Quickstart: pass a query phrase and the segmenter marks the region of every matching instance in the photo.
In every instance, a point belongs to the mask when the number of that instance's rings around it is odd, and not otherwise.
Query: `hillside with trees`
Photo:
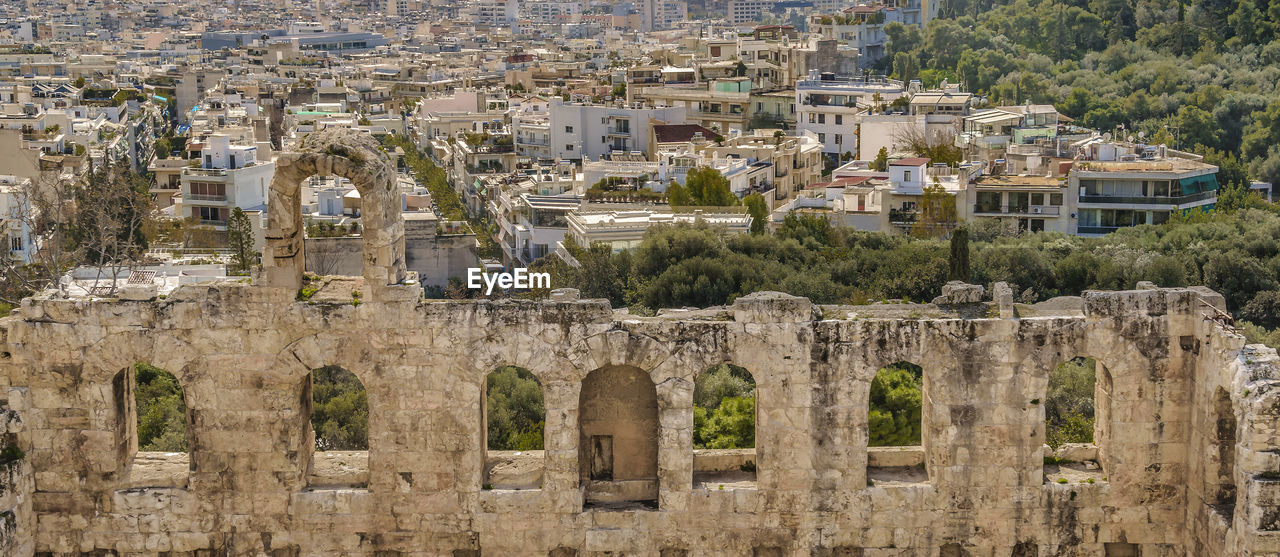
[[[930,88],[945,80],[963,83],[969,92],[987,97],[992,104],[1050,103],[1084,127],[1127,134],[1142,132],[1148,143],[1160,143],[1205,154],[1207,161],[1225,167],[1219,181],[1228,186],[1240,185],[1247,173],[1253,178],[1280,184],[1280,37],[1280,3],[1148,0],[1121,2],[1105,0],[951,0],[943,4],[940,17],[922,28],[892,22],[884,27],[890,42],[878,69],[901,80],[919,79]]]

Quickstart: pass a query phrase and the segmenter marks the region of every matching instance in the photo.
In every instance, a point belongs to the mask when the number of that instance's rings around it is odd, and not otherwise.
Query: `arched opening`
[[[693,402],[694,429],[693,434],[693,489],[755,489],[757,463],[756,438],[757,392],[754,378],[746,368],[730,364],[718,364],[707,369],[695,376]]]
[[[868,402],[868,456],[867,479],[868,486],[927,482],[928,478],[922,441],[923,371],[919,365],[904,360],[879,369],[870,384]]]
[[[308,376],[308,389],[310,393],[310,421],[314,450],[307,482],[312,487],[368,487],[369,409],[366,388],[356,375],[340,366],[331,365],[314,369]]]
[[[647,373],[633,366],[606,366],[593,371],[582,381],[579,405],[579,476],[586,504],[595,507],[635,507],[634,503],[640,503],[642,507],[656,508],[658,491],[658,411],[656,387]]]
[[[183,391],[176,377],[170,372],[146,363],[139,363],[121,370],[113,379],[119,428],[125,434],[120,449],[123,459],[129,463],[123,488],[149,487],[186,487],[190,469],[189,442],[190,417]]]
[[[1065,361],[1051,370],[1048,376],[1046,395],[1043,401],[1045,426],[1045,444],[1050,448],[1044,459],[1044,482],[1062,484],[1083,483],[1092,484],[1105,480],[1097,441],[1106,436],[1109,420],[1105,419],[1110,398],[1110,373],[1092,357],[1079,356]],[[1033,400],[1032,404],[1039,404],[1040,400]],[[1098,402],[1105,402],[1105,407]]]
[[[486,376],[482,415],[484,419],[484,460],[483,489],[541,489],[544,471],[544,432],[546,416],[541,384],[529,370],[514,366],[501,366]]]
[[[1212,441],[1217,451],[1217,468],[1209,470],[1209,488],[1208,499],[1220,515],[1230,524],[1233,519],[1236,496],[1235,473],[1235,453],[1237,437],[1237,421],[1229,393],[1219,385],[1215,392],[1213,403]]]

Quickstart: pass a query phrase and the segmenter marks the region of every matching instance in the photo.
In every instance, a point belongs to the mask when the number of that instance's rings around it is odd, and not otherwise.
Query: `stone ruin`
[[[967,287],[928,305],[817,306],[804,299],[770,292],[746,296],[727,307],[672,311],[646,318],[561,292],[555,301],[429,301],[401,295],[412,287],[398,281],[393,225],[370,249],[364,280],[392,293],[364,302],[299,301],[287,231],[273,229],[272,262],[256,281],[185,285],[164,299],[116,300],[33,297],[0,323],[0,371],[5,447],[0,464],[0,555],[403,556],[549,555],[1172,556],[1280,555],[1280,362],[1274,350],[1246,343],[1224,315],[1222,297],[1200,288],[1097,292],[1030,305],[972,300]],[[485,450],[484,381],[500,365],[522,365],[539,378],[546,408],[545,450],[532,454],[541,470],[518,489],[490,483],[494,456]],[[695,374],[721,362],[747,367],[757,382],[756,449],[722,453],[692,450]],[[370,448],[333,474],[332,457],[315,451],[311,424],[310,370],[336,364],[356,374],[368,391]],[[922,446],[902,449],[867,448],[869,384],[879,368],[903,360],[923,368]],[[140,361],[174,372],[186,400],[189,453],[180,457],[137,452],[131,369]],[[1044,402],[1050,370],[1077,355],[1097,361],[1096,443],[1051,453],[1045,448]],[[1087,480],[1059,482],[1047,456],[1096,462]],[[700,473],[737,466],[745,457],[755,464],[750,482],[696,483]],[[351,173],[349,155],[316,166]],[[290,230],[292,216],[272,226]]]

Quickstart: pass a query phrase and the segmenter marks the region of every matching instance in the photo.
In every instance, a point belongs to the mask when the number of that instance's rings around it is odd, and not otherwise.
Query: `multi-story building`
[[[567,214],[568,236],[581,246],[589,246],[600,243],[609,245],[615,252],[638,247],[645,233],[650,226],[678,223],[705,223],[719,227],[729,234],[741,234],[750,231],[752,219],[742,207],[692,208],[673,208],[665,206],[635,207],[600,206],[584,205],[580,210]]]
[[[518,5],[517,0],[476,0],[470,5],[473,11],[472,22],[476,25],[481,25],[497,27],[515,25],[518,19]]]
[[[888,38],[884,31],[884,26],[892,22],[904,23],[904,12],[894,6],[882,4],[852,6],[834,14],[814,15],[809,18],[811,32],[823,38],[836,40],[841,43],[857,49],[864,63],[873,63],[884,57]]]
[[[698,124],[723,134],[736,130],[741,131],[747,129],[750,118],[750,95],[752,84],[751,78],[738,78],[716,79],[704,84],[696,84],[688,86],[678,86],[646,87],[642,93],[647,102],[657,107],[683,107],[685,121]]]
[[[814,132],[823,147],[823,152],[834,157],[839,157],[845,153],[857,154],[858,149],[858,115],[877,105],[886,105],[906,93],[901,81],[879,78],[850,78],[838,79],[832,75],[822,76],[810,71],[809,79],[799,82],[796,88],[797,130]]]
[[[1162,146],[1149,146],[1106,142],[1098,138],[1082,146],[1080,160],[1074,163],[1069,175],[1070,190],[1079,195],[1076,233],[1083,236],[1099,236],[1124,227],[1146,224],[1162,224],[1175,212],[1184,213],[1194,209],[1212,209],[1218,198],[1217,167],[1203,162],[1195,155],[1168,150]]]
[[[682,107],[652,107],[616,105],[599,105],[563,102],[559,100],[552,100],[549,107],[551,148],[555,158],[577,160],[588,158],[598,159],[617,151],[626,152],[648,150],[649,128],[652,123],[677,124],[686,122],[686,109]]]
[[[197,165],[183,168],[181,172],[181,215],[198,220],[219,230],[224,229],[231,210],[236,207],[247,210],[265,210],[268,188],[274,173],[274,161],[257,161],[257,146],[232,145],[227,135],[215,134],[205,139],[203,143],[188,148],[201,154]]]
[[[32,226],[36,221],[30,196],[32,190],[30,178],[24,178],[8,175],[0,177],[0,224],[3,228],[7,257],[10,261],[20,264],[30,263],[39,246],[36,244]]]
[[[522,2],[520,8],[522,16],[536,23],[550,24],[555,23],[576,23],[581,20],[582,12],[582,2],[576,1],[545,0],[533,2]]]
[[[797,136],[785,136],[775,135],[776,130],[757,130],[752,133],[728,138],[720,145],[708,145],[704,151],[712,158],[738,158],[767,165],[766,179],[756,185],[756,191],[764,191],[771,207],[790,198],[810,184],[820,181],[823,168],[821,147],[813,134],[801,134]]]
[[[982,176],[973,180],[966,192],[964,203],[972,209],[968,212],[974,218],[995,218],[1007,221],[1007,229],[1036,232],[1047,231],[1074,234],[1076,230],[1076,221],[1071,217],[1077,213],[1077,195],[1073,195],[1065,178],[1052,176],[1015,175]]]
[[[763,15],[774,7],[778,0],[728,0],[728,7],[727,18],[730,23],[735,24],[746,24],[760,21]]]

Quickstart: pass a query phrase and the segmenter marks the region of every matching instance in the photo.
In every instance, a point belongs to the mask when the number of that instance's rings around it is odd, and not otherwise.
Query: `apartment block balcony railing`
[[[1218,196],[1218,192],[1215,190],[1180,196],[1117,196],[1095,195],[1080,195],[1079,203],[1118,204],[1139,205],[1178,205],[1213,199]]]
[[[227,201],[227,195],[213,195],[191,194],[184,194],[183,199],[190,201],[204,201],[223,202]]]
[[[183,169],[183,174],[208,177],[221,177],[227,175],[227,169],[207,168],[188,167],[188,168]]]
[[[912,224],[917,221],[918,212],[913,210],[891,209],[889,211],[889,219],[892,224]]]
[[[1048,206],[1016,205],[1012,206],[989,204],[974,204],[974,214],[1007,214],[1056,216],[1060,215],[1061,206]]]

